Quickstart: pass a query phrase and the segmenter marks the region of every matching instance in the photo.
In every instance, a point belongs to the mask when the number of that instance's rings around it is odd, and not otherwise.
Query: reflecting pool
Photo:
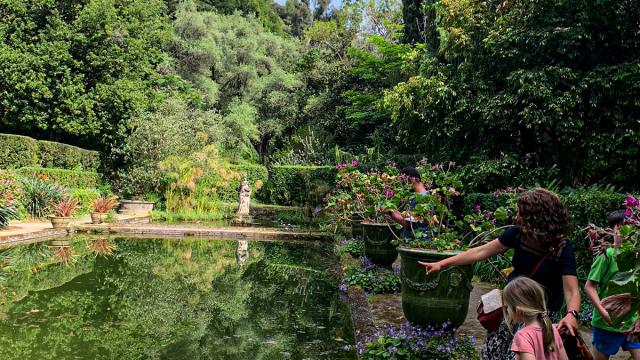
[[[355,359],[355,354],[343,350],[344,345],[354,343],[347,306],[339,297],[335,278],[329,274],[336,264],[329,245],[318,242],[307,243],[180,239],[103,238],[74,236],[67,242],[29,244],[0,251],[0,358],[7,359]]]

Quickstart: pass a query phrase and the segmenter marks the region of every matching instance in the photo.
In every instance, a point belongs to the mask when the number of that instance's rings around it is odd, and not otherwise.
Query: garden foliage
[[[26,167],[16,170],[16,173],[21,176],[31,178],[37,178],[49,181],[66,187],[75,188],[96,188],[100,186],[101,182],[101,178],[100,174],[93,172],[73,170],[35,167]]]
[[[281,205],[307,205],[314,206],[322,202],[324,196],[330,192],[334,186],[335,171],[333,167],[329,166],[307,166],[285,165],[274,165],[269,168],[269,180],[261,190],[258,195],[260,200],[264,202]]]
[[[25,136],[5,134],[0,134],[0,168],[9,169],[24,167],[40,166],[50,168],[74,169],[77,170],[96,171],[100,165],[99,152],[87,150],[61,143],[37,140]]]

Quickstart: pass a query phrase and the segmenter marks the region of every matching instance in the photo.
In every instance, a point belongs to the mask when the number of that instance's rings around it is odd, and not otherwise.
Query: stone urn
[[[49,218],[54,229],[60,229],[67,228],[72,220],[72,217],[68,217],[50,216]]]
[[[398,256],[395,245],[392,242],[395,238],[393,231],[390,225],[386,224],[374,223],[365,221],[361,222],[364,245],[365,255],[374,263],[381,266],[391,266]]]
[[[121,200],[119,208],[117,213],[124,214],[135,214],[146,215],[152,211],[156,202],[145,201],[139,200]]]
[[[109,213],[105,213],[93,212],[89,215],[91,216],[92,224],[99,224],[103,223],[108,214]]]
[[[468,265],[459,267],[448,267],[434,274],[427,275],[424,267],[420,265],[417,261],[435,262],[460,253],[455,251],[440,252],[436,250],[417,249],[400,246],[397,250],[401,258],[401,274],[402,288],[401,293],[403,313],[406,319],[413,323],[423,326],[439,326],[445,322],[449,322],[452,327],[459,327],[464,321],[467,315],[470,295],[472,289],[471,280],[473,275],[472,266]]]

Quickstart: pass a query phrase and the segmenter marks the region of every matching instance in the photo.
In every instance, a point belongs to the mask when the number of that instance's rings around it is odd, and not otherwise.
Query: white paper
[[[483,305],[483,312],[486,314],[498,309],[502,307],[502,297],[500,289],[495,289],[481,296],[481,300]]]

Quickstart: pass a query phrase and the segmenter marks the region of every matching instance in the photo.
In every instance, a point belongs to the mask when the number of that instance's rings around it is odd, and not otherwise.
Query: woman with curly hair
[[[526,276],[536,281],[544,288],[548,309],[552,319],[559,320],[559,327],[566,327],[570,334],[574,335],[578,327],[578,312],[580,308],[580,296],[576,270],[576,263],[573,246],[565,240],[569,227],[569,219],[566,207],[555,193],[541,188],[536,188],[520,195],[517,202],[517,211],[515,225],[507,230],[498,238],[484,245],[470,249],[462,253],[435,263],[421,263],[426,269],[427,273],[437,272],[446,267],[473,264],[505,252],[514,248],[512,262],[513,270],[509,277],[509,281],[521,276]],[[513,335],[504,323],[495,331],[489,333],[482,351],[482,359],[499,360],[513,359],[515,354],[510,351]],[[567,314],[561,320],[559,314],[564,299],[567,305]]]

